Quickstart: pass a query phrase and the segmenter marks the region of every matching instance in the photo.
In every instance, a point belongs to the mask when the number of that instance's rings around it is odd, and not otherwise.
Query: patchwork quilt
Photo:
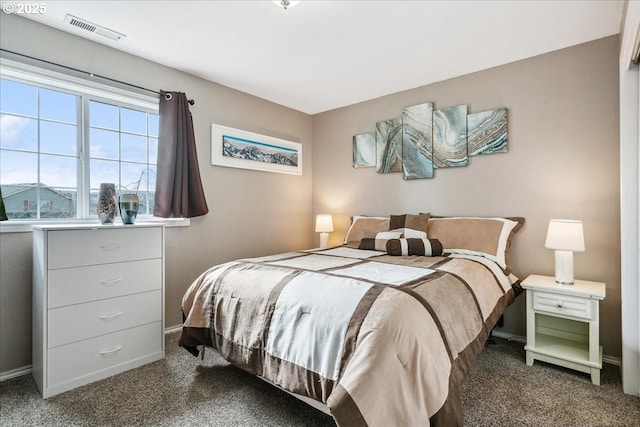
[[[325,403],[339,426],[463,426],[460,392],[469,368],[481,350],[487,337],[502,313],[520,291],[518,279],[486,257],[462,254],[436,257],[416,256],[391,256],[382,252],[341,247],[286,253],[265,257],[239,260],[212,267],[198,278],[184,295],[182,308],[185,319],[180,344],[196,356],[200,345],[213,347],[228,361],[291,392],[307,396]]]

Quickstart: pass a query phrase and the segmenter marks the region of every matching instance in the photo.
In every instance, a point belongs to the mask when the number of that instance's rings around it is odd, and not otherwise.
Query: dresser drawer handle
[[[122,312],[119,312],[115,313],[102,315],[98,318],[105,320],[106,320],[118,317],[119,316],[123,313]]]
[[[118,351],[123,347],[119,345],[120,346],[117,346],[107,350],[103,350],[99,352],[101,354],[99,355],[107,356],[112,354]]]
[[[100,281],[100,285],[101,284],[105,286],[111,286],[116,284],[120,282],[124,279],[120,278],[113,278],[111,279],[105,279]]]
[[[109,244],[101,245],[101,249],[106,250],[113,250],[121,248],[123,246],[122,244],[113,243]]]

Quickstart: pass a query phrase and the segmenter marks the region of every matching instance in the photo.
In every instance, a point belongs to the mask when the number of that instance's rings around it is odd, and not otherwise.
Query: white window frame
[[[145,110],[158,111],[158,96],[151,96],[86,79],[73,76],[0,57],[0,77],[6,78],[30,84],[47,87],[56,90],[82,94],[97,100],[116,103]],[[0,221],[0,233],[11,232],[31,232],[33,225],[58,224],[100,224],[98,219],[70,218],[66,219],[46,219],[11,221]],[[139,222],[146,222],[162,223],[167,226],[187,226],[191,224],[188,218],[171,218],[145,217]],[[86,212],[88,201],[88,176],[82,182],[82,194],[78,194],[77,203],[77,209]],[[83,158],[87,155],[83,147],[78,157]]]

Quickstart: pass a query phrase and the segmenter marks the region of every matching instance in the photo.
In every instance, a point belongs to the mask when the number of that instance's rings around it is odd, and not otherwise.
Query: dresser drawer
[[[160,290],[162,286],[162,259],[157,259],[90,266],[51,270],[47,272],[49,281],[48,296],[48,307],[52,308],[98,300],[154,290]]]
[[[161,320],[162,301],[161,290],[137,294],[52,309],[48,311],[48,340],[47,347],[51,348],[132,327]]]
[[[162,231],[160,227],[123,228],[111,229],[55,230],[48,232],[48,269],[53,269],[138,260],[157,258],[162,257]]]
[[[591,318],[591,307],[590,300],[591,299],[537,291],[534,293],[533,306],[534,310],[556,314],[561,314],[580,318],[589,319]]]
[[[68,381],[90,375],[99,376],[99,372],[122,364],[129,363],[145,356],[162,351],[163,330],[160,322],[153,323],[113,333],[55,348],[48,351],[48,387],[54,387]]]

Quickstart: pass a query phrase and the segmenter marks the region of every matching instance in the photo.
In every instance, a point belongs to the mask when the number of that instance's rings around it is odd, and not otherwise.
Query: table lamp
[[[583,232],[583,225],[581,221],[577,220],[551,219],[549,223],[545,244],[546,248],[555,249],[555,279],[556,283],[566,285],[572,285],[574,281],[573,268],[573,252],[581,252],[585,251],[584,237]]]
[[[328,243],[329,233],[334,231],[332,217],[330,214],[318,214],[316,219],[315,231],[320,233],[320,248],[328,248]]]

